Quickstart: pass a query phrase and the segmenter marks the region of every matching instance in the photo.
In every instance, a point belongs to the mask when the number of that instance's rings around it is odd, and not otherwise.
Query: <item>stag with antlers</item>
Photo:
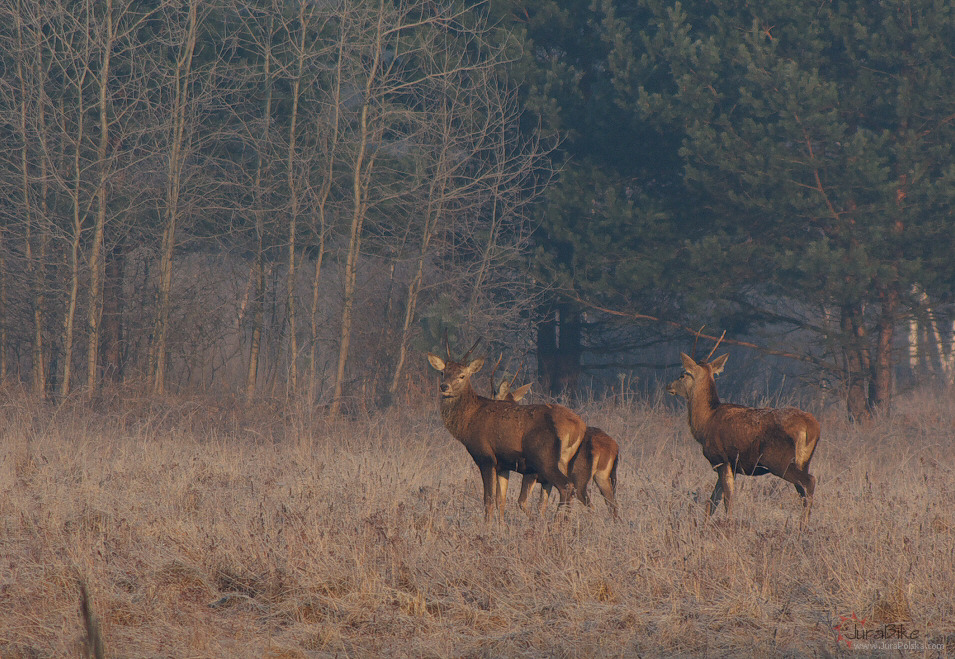
[[[720,402],[713,377],[722,372],[728,357],[726,353],[710,362],[710,358],[722,340],[722,336],[705,359],[698,362],[686,354],[680,353],[684,371],[679,378],[667,386],[667,392],[687,399],[689,424],[693,437],[701,444],[704,456],[718,473],[718,479],[707,506],[706,515],[710,515],[723,499],[728,515],[732,512],[735,474],[758,475],[771,473],[793,484],[803,500],[804,509],[800,525],[805,528],[809,521],[816,479],[809,472],[809,464],[820,436],[820,425],[813,415],[796,408],[752,408]]]
[[[509,470],[537,474],[557,487],[562,505],[568,504],[574,492],[573,484],[566,474],[569,462],[577,452],[584,438],[586,426],[576,415],[562,417],[559,424],[547,405],[519,405],[515,402],[489,399],[476,394],[470,379],[483,367],[484,359],[469,360],[476,343],[460,362],[451,359],[449,344],[447,360],[428,352],[427,358],[432,366],[443,375],[439,388],[441,417],[452,436],[463,444],[480,470],[484,491],[485,518],[490,519],[496,503],[500,515]]]

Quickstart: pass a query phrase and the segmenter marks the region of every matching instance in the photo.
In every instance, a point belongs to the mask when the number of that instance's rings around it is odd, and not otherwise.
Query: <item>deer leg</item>
[[[594,480],[598,488],[605,500],[607,504],[612,516],[615,520],[619,519],[615,497],[615,489],[611,480],[607,474],[599,473],[594,475]]]
[[[541,492],[538,504],[538,511],[541,516],[545,513],[549,500],[552,489],[552,486],[548,483],[541,483]]]
[[[592,508],[592,504],[587,489],[590,479],[590,474],[582,474],[572,468],[572,472],[571,474],[576,496],[581,502],[584,505]]]
[[[496,475],[497,485],[496,499],[499,516],[506,505],[506,499],[509,482],[510,470],[499,470]]]
[[[808,525],[811,513],[812,503],[816,480],[815,477],[807,473],[808,478],[808,482],[805,487],[806,493],[803,498],[804,506],[804,511],[801,523],[801,528],[804,529]]]
[[[521,492],[518,501],[519,507],[530,517],[530,513],[527,507],[527,500],[531,491],[537,480],[536,474],[524,474],[522,479]]]
[[[550,486],[556,486],[560,495],[559,500],[559,506],[567,506],[574,495],[575,489],[571,480],[559,470],[555,463],[540,470],[538,476],[542,483],[545,482]],[[549,488],[547,491],[549,497]]]
[[[722,475],[724,498],[724,504],[728,517],[732,512],[733,502],[735,487],[735,478],[733,466],[726,464],[725,469]]]
[[[724,465],[720,465],[717,469],[718,473],[718,479],[706,507],[706,516],[707,518],[715,511],[723,497],[723,482],[722,469]]]
[[[734,480],[733,469],[729,462],[724,462],[717,467],[718,479],[707,506],[706,516],[708,517],[714,513],[722,498],[728,514],[731,512],[733,489],[734,491]]]
[[[783,479],[793,484],[795,488],[802,498],[804,509],[800,525],[802,529],[808,524],[811,512],[812,501],[814,492],[816,479],[806,471],[794,467],[791,465],[782,476]]]
[[[492,517],[495,504],[496,495],[496,468],[492,461],[486,460],[479,463],[479,467],[482,479],[484,492],[484,497],[485,517],[486,521],[490,521]]]

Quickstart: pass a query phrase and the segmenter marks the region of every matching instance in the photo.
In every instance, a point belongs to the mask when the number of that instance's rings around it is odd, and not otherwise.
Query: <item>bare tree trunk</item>
[[[333,416],[340,413],[346,365],[348,359],[354,300],[355,296],[358,260],[360,252],[362,230],[366,212],[363,181],[363,164],[368,141],[368,107],[367,103],[362,107],[360,123],[360,144],[353,171],[353,209],[344,276],[344,296],[339,351],[334,391],[330,411]]]
[[[121,238],[106,254],[104,269],[102,329],[101,335],[102,341],[101,359],[104,378],[114,383],[121,382],[123,375],[123,316],[124,310],[123,297],[123,280],[125,261],[125,240]]]
[[[416,313],[416,308],[424,274],[424,266],[435,230],[442,212],[445,193],[444,187],[446,180],[444,175],[447,151],[443,148],[437,164],[439,173],[432,180],[429,186],[428,202],[425,210],[420,243],[415,265],[415,272],[407,288],[405,311],[399,343],[398,353],[389,388],[389,394],[392,402],[398,392],[407,356],[411,333]]]
[[[256,248],[254,267],[255,290],[254,297],[253,325],[250,346],[249,364],[247,373],[245,397],[246,401],[251,401],[255,398],[258,375],[258,370],[265,315],[265,269],[264,265],[265,197],[262,185],[265,157],[264,150],[268,148],[271,122],[273,84],[271,78],[272,52],[271,54],[272,22],[271,16],[268,25],[268,33],[264,42],[264,68],[266,91],[263,134],[258,147],[254,189]]]
[[[367,211],[367,182],[366,177],[371,170],[374,156],[366,158],[368,146],[371,139],[371,129],[369,123],[370,102],[372,90],[380,65],[383,45],[382,24],[384,17],[384,3],[382,0],[373,50],[372,62],[368,70],[359,122],[359,137],[358,150],[354,160],[352,172],[352,213],[344,276],[344,295],[339,350],[332,403],[329,410],[332,415],[339,415],[341,408],[346,364],[348,359],[351,336],[351,329],[356,288],[357,271],[361,245],[362,230]]]
[[[45,77],[39,43],[35,43],[32,50],[34,56],[27,67],[21,57],[17,57],[16,68],[20,91],[20,107],[18,128],[22,142],[20,158],[20,171],[22,194],[22,206],[25,225],[24,251],[32,294],[33,322],[32,358],[33,392],[39,398],[46,398],[46,352],[44,342],[45,308],[45,267],[49,232],[47,216],[45,212],[45,192],[47,188],[46,109],[43,88]],[[34,209],[30,171],[30,134],[27,128],[27,120],[33,109],[30,104],[29,99],[35,99],[35,117],[38,125],[36,132],[41,144],[40,153],[41,209]],[[25,57],[28,51],[22,15],[19,10],[16,15],[19,52]],[[33,240],[39,241],[36,248]]]
[[[264,321],[264,304],[265,282],[263,244],[263,225],[260,211],[256,209],[256,230],[257,236],[255,262],[253,267],[254,273],[254,291],[253,324],[250,342],[250,351],[245,390],[245,401],[250,402],[255,398]]]
[[[85,135],[85,105],[83,92],[87,71],[84,67],[76,84],[77,95],[76,132],[74,139],[73,166],[73,182],[69,192],[72,205],[72,234],[70,238],[70,279],[67,308],[64,317],[62,378],[60,384],[60,395],[63,399],[69,395],[71,387],[75,319],[79,290],[80,255],[82,235],[86,218],[81,199],[82,183],[82,167],[81,162],[82,146]],[[66,124],[65,104],[61,102],[61,120]]]
[[[878,322],[878,333],[874,366],[873,380],[874,384],[870,403],[873,408],[888,410],[891,401],[893,376],[892,371],[894,361],[892,357],[892,348],[899,298],[897,291],[893,290],[882,291],[882,306]]]
[[[5,229],[0,226],[0,384],[4,383],[8,374],[8,352],[9,348],[7,326],[8,326],[7,309],[7,266],[5,258],[6,250],[6,244]]]
[[[483,286],[486,275],[489,268],[493,250],[497,242],[497,235],[499,227],[499,220],[497,198],[497,192],[496,187],[492,192],[492,206],[491,221],[488,238],[482,257],[478,271],[474,278],[468,310],[468,324],[472,325],[481,289]]]
[[[306,10],[308,3],[304,0],[300,0],[299,16],[300,38],[298,48],[295,77],[292,86],[292,106],[290,115],[289,138],[287,161],[287,173],[290,201],[287,292],[287,311],[289,327],[289,390],[294,397],[298,392],[298,376],[297,366],[298,350],[295,295],[297,222],[300,204],[297,175],[296,148],[296,130],[298,118],[301,86],[305,58]]]
[[[327,205],[334,179],[340,132],[341,94],[343,55],[345,40],[339,38],[333,87],[331,97],[331,112],[330,127],[324,155],[326,164],[324,177],[317,199],[317,214],[318,225],[316,230],[318,242],[312,285],[309,363],[308,401],[314,401],[317,394],[319,317],[321,276],[326,247],[326,233],[328,229],[327,212]]]
[[[189,0],[188,24],[182,49],[175,66],[175,96],[170,118],[172,136],[168,158],[165,219],[159,267],[159,296],[154,335],[152,391],[156,394],[164,394],[168,355],[167,351],[173,260],[176,241],[176,234],[180,211],[180,189],[186,138],[188,116],[190,76],[198,31],[197,0]]]
[[[107,100],[110,69],[110,58],[114,45],[115,37],[112,10],[112,0],[104,0],[106,31],[102,48],[102,62],[99,74],[99,113],[100,135],[97,156],[100,175],[96,193],[97,210],[94,219],[93,237],[90,254],[90,288],[88,314],[87,383],[88,395],[92,397],[97,393],[100,335],[100,324],[103,301],[103,256],[104,235],[107,206],[107,193],[106,188],[110,168],[107,162],[107,157],[109,142],[109,126]]]
[[[311,316],[310,329],[311,339],[309,351],[308,392],[308,401],[313,402],[317,394],[317,375],[319,320],[320,294],[320,283],[325,250],[325,221],[321,218],[318,236],[319,242],[315,261],[312,285]],[[319,216],[324,218],[324,208],[319,208]]]
[[[399,390],[405,362],[407,357],[412,325],[414,321],[417,302],[423,277],[424,262],[430,240],[429,230],[427,227],[423,233],[421,250],[417,259],[415,273],[408,285],[407,296],[399,346],[398,355],[389,389],[390,396],[393,401]]]
[[[845,338],[845,354],[847,386],[846,394],[847,410],[850,420],[863,421],[871,418],[871,411],[868,404],[869,400],[868,390],[869,386],[868,379],[870,368],[868,352],[865,344],[866,340],[865,329],[862,323],[861,311],[850,305],[843,305],[841,312],[841,328]]]

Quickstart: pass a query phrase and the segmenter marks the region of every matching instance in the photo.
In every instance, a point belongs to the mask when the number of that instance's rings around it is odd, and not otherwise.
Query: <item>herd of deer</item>
[[[505,503],[508,481],[511,470],[523,474],[519,506],[527,513],[527,498],[536,482],[543,486],[539,508],[543,512],[553,486],[558,489],[560,506],[566,506],[574,495],[589,507],[587,487],[591,479],[596,483],[615,520],[619,518],[616,497],[616,476],[619,448],[615,440],[598,428],[590,427],[573,411],[559,404],[519,404],[531,385],[511,391],[517,375],[495,387],[494,376],[498,366],[491,372],[491,399],[477,394],[470,380],[483,366],[484,359],[468,360],[477,343],[458,361],[453,361],[447,345],[447,360],[428,352],[429,363],[443,375],[439,388],[441,417],[452,436],[463,444],[478,467],[483,481],[485,517],[490,520],[496,505],[499,516]],[[728,515],[732,510],[735,474],[758,475],[771,473],[793,484],[803,500],[802,529],[808,524],[816,480],[809,472],[809,464],[820,435],[820,424],[810,413],[794,408],[752,408],[720,402],[713,377],[724,369],[727,353],[709,362],[722,338],[700,362],[681,352],[683,374],[667,386],[667,392],[687,399],[689,427],[694,438],[701,444],[704,456],[719,476],[705,511],[708,518],[723,499]]]

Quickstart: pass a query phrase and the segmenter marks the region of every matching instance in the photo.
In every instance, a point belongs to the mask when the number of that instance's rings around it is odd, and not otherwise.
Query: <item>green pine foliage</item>
[[[801,349],[830,370],[845,369],[840,356],[848,344],[875,370],[881,358],[875,344],[910,314],[916,303],[913,291],[926,291],[935,302],[951,301],[955,274],[950,255],[955,250],[953,169],[955,133],[955,20],[950,3],[922,0],[903,3],[850,0],[810,5],[777,1],[746,3],[733,0],[629,3],[601,0],[567,5],[559,12],[546,2],[535,3],[526,27],[537,75],[528,74],[528,106],[563,137],[563,174],[543,210],[537,265],[584,298],[636,312],[665,312],[678,322],[715,321],[740,331],[782,321],[812,334]]]

